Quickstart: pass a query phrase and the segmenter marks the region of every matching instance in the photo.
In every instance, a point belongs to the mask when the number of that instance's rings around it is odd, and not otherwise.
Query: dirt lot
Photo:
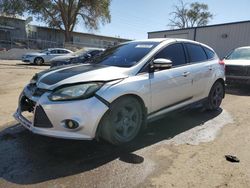
[[[12,117],[17,105],[18,96],[25,84],[29,81],[33,74],[49,67],[46,66],[41,67],[24,65],[17,61],[0,61],[0,187],[109,187],[218,187],[250,187],[250,88],[232,88],[228,89],[220,111],[214,112],[205,112],[200,109],[191,109],[187,111],[167,115],[165,118],[149,124],[149,128],[136,139],[133,144],[122,147],[115,147],[103,142],[99,143],[95,141],[75,141],[55,139],[32,134],[16,123]],[[240,163],[231,163],[225,160],[224,154],[234,154],[240,159]]]

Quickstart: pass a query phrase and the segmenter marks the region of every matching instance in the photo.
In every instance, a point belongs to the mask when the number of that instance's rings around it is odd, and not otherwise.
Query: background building
[[[71,41],[67,43],[63,42],[65,41],[64,32],[60,30],[51,28],[38,26],[34,25],[30,25],[28,21],[19,18],[15,18],[3,16],[0,16],[0,48],[8,48],[6,49],[15,48],[20,48],[41,49],[53,47],[84,48],[82,47],[91,48],[106,48],[117,44],[123,42],[129,41],[129,39],[126,39],[114,37],[98,35],[88,33],[74,32],[72,34]]]
[[[67,45],[72,45],[78,47],[107,48],[107,47],[115,45],[119,43],[129,41],[128,39],[124,39],[115,37],[106,36],[91,34],[89,33],[73,32],[71,37],[71,41],[65,44],[64,32],[60,30],[51,28],[32,25],[28,25],[26,31],[27,29],[27,36],[29,39],[50,41],[53,43],[55,43],[60,46]]]
[[[241,22],[237,22],[229,23],[214,25],[199,27],[189,28],[185,29],[169,30],[158,31],[148,32],[148,38],[181,38],[193,40],[206,44],[212,47],[216,51],[220,58],[222,58],[226,55],[233,49],[242,46],[250,46],[250,21],[243,21]]]
[[[2,16],[0,16],[0,40],[11,40],[12,37],[15,36],[15,38],[26,38],[25,20],[24,20],[17,18],[13,18]]]

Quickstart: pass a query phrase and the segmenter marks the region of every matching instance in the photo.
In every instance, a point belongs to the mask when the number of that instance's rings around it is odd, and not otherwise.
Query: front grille
[[[227,65],[226,68],[226,75],[231,76],[245,76],[250,75],[250,67],[248,66],[239,66],[231,65]]]
[[[34,111],[34,106],[35,108],[36,103],[25,96],[21,96],[23,97],[20,99],[20,105],[21,111],[25,111],[32,112]]]
[[[43,108],[40,105],[36,107],[34,121],[34,127],[49,128],[53,127]]]

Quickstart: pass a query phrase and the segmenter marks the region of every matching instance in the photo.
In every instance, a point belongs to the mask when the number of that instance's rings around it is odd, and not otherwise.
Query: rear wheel
[[[112,103],[110,109],[104,116],[100,124],[101,128],[101,137],[105,140],[115,145],[118,145],[123,144],[129,142],[135,138],[138,134],[143,123],[143,116],[144,118],[142,106],[138,100],[136,98],[132,97],[124,97],[118,99]]]
[[[209,110],[215,110],[219,109],[220,106],[223,98],[224,98],[224,94],[225,92],[224,87],[222,82],[218,81],[216,82],[215,82],[210,91],[206,105],[206,108]]]
[[[38,57],[34,59],[34,64],[38,65],[42,65],[44,62],[43,58],[39,57]]]

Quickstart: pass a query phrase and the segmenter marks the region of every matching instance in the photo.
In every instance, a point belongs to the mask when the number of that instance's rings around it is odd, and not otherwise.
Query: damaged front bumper
[[[86,140],[90,140],[96,137],[96,131],[99,123],[102,117],[108,109],[108,107],[96,97],[89,98],[89,99],[74,101],[53,102],[48,99],[49,92],[46,92],[39,97],[35,97],[31,95],[29,90],[26,87],[19,97],[19,104],[17,109],[13,116],[19,123],[32,132],[37,134],[54,137],[60,138],[71,139]],[[72,120],[80,125],[75,129],[70,129],[64,125],[66,120]],[[30,120],[26,115],[28,111],[31,116]]]

